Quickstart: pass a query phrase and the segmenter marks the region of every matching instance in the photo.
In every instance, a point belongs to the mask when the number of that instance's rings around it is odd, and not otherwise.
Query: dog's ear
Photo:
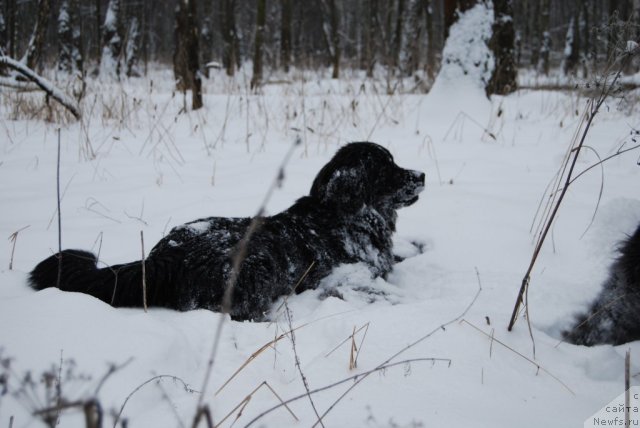
[[[350,212],[355,212],[368,202],[369,196],[366,175],[362,166],[344,165],[339,165],[333,161],[323,167],[314,180],[311,190],[310,195],[321,203],[326,205],[333,206],[342,210]]]

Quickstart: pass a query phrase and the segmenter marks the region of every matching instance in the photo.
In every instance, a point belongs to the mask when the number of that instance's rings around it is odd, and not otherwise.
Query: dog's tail
[[[97,268],[97,257],[92,253],[80,250],[65,250],[60,253],[55,254],[39,263],[29,275],[29,283],[33,289],[40,290],[51,287],[57,287],[64,291],[80,292],[91,295],[114,306],[143,306],[142,265],[141,261],[102,268]],[[153,287],[153,281],[146,272],[145,277]],[[153,292],[152,297],[157,293]]]
[[[602,290],[587,312],[578,317],[573,328],[563,333],[565,340],[572,343],[590,346],[600,344],[610,344],[617,345],[640,339],[640,225],[633,235],[621,243],[617,260],[611,266],[609,276]]]

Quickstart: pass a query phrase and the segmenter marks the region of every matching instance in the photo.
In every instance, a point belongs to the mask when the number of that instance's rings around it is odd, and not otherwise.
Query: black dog
[[[223,310],[223,298],[227,285],[233,283],[231,317],[240,320],[263,318],[273,301],[281,296],[317,287],[319,281],[339,264],[365,262],[375,276],[385,276],[391,269],[394,260],[391,237],[395,230],[396,210],[414,203],[423,189],[425,177],[423,173],[398,167],[387,150],[374,143],[350,143],[340,149],[328,164],[321,169],[314,181],[309,196],[302,197],[288,209],[276,215],[255,220],[248,218],[205,218],[176,227],[153,248],[145,262],[145,275],[148,305],[185,310],[204,308],[216,311]],[[96,268],[97,260],[93,254],[78,250],[66,250],[41,262],[30,274],[30,285],[37,290],[58,285],[61,290],[87,293],[115,306],[143,306],[142,265],[140,261],[104,268]],[[234,269],[234,261],[242,261],[238,269]],[[244,239],[248,229],[253,230],[248,239]],[[61,275],[58,282],[59,262]]]
[[[602,290],[587,312],[578,317],[573,328],[564,333],[564,338],[571,343],[590,346],[600,344],[610,344],[617,345],[640,339],[640,225],[633,235],[621,244],[619,251],[620,255],[610,268],[609,276]]]

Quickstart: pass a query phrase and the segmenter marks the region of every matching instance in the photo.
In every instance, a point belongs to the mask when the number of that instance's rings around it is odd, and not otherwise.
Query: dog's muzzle
[[[399,203],[400,206],[410,206],[418,200],[420,193],[425,189],[425,174],[419,171],[405,170],[402,189],[399,194],[400,198]]]

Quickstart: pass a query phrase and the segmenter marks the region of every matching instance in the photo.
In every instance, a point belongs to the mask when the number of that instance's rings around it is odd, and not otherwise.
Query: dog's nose
[[[411,173],[416,181],[422,185],[424,185],[425,181],[425,175],[423,172],[412,170]]]

